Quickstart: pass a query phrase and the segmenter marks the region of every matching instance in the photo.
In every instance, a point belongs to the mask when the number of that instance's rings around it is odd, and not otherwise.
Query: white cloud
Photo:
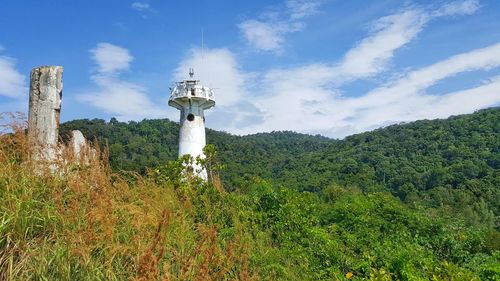
[[[284,40],[283,34],[285,31],[273,24],[260,21],[256,20],[247,20],[239,25],[240,30],[243,32],[245,37],[252,46],[260,50],[265,51],[276,51],[281,50],[281,46]]]
[[[405,10],[388,16],[383,17],[374,22],[371,32],[372,34],[362,40],[353,48],[347,52],[340,64],[332,69],[337,80],[347,80],[363,78],[373,76],[386,70],[391,60],[394,56],[395,51],[406,45],[415,39],[429,21],[440,17],[473,14],[479,7],[477,1],[471,0],[456,1],[445,4],[438,8],[436,12],[432,12],[427,9],[414,8]]]
[[[335,71],[345,77],[352,77],[359,78],[371,76],[385,70],[387,64],[394,55],[395,50],[399,49],[410,42],[422,29],[428,18],[427,14],[421,10],[416,9],[412,9],[381,18],[374,23],[372,32],[373,34],[364,39],[353,48],[347,52],[342,61]]]
[[[247,90],[246,85],[250,83],[251,75],[242,72],[235,58],[234,54],[227,49],[206,49],[202,50],[198,48],[194,48],[189,51],[187,55],[178,65],[174,72],[173,77],[174,81],[181,81],[187,78],[189,68],[194,68],[195,74],[195,78],[200,80],[203,85],[215,88],[216,100],[218,106],[228,106],[234,103],[246,95]]]
[[[423,28],[425,24],[430,18],[424,10],[418,9],[408,9],[391,15],[380,18],[372,24],[369,35],[363,39],[347,52],[341,60],[337,63],[315,63],[299,67],[284,69],[277,69],[271,70],[266,74],[269,80],[280,80],[285,81],[292,80],[294,85],[300,83],[308,86],[324,86],[329,84],[338,86],[341,84],[355,80],[374,76],[386,70],[390,62],[394,55],[395,51],[412,41]],[[290,80],[286,77],[294,77]]]
[[[382,125],[386,122],[407,121],[423,118],[437,117],[435,112],[449,112],[454,109],[446,107],[452,105],[449,101],[461,98],[468,101],[470,93],[477,93],[489,88],[483,85],[473,92],[467,91],[463,92],[440,95],[427,95],[424,90],[444,79],[469,71],[486,70],[500,66],[500,43],[454,56],[418,70],[413,71],[391,84],[373,90],[360,98],[347,99],[341,102],[340,106],[352,109],[350,118],[355,118],[355,123],[359,131],[375,128]],[[469,107],[476,109],[481,108],[474,106],[478,103],[469,103]],[[500,100],[500,91],[495,95],[498,103]],[[481,101],[482,96],[478,95],[474,97]],[[494,105],[494,101],[488,105]],[[488,92],[487,96],[492,96]]]
[[[307,1],[303,0],[290,0],[285,2],[285,8],[283,12],[279,13],[272,13],[270,17],[268,12],[259,16],[264,19],[251,19],[241,22],[238,26],[243,35],[249,44],[258,50],[268,52],[281,53],[283,49],[283,45],[285,41],[285,35],[289,33],[299,31],[305,28],[304,19],[316,13],[322,1],[316,0],[311,0]]]
[[[149,9],[150,7],[149,3],[143,2],[132,2],[134,3],[130,6],[134,9],[138,11],[144,11]]]
[[[18,98],[25,97],[28,90],[25,84],[25,76],[20,73],[16,68],[14,59],[6,56],[0,56],[0,96],[5,96],[11,98]]]
[[[429,107],[434,109],[433,104],[438,100],[442,103],[441,112],[452,112],[444,108],[444,104],[452,104],[451,100],[475,93],[482,93],[490,98],[485,98],[483,104],[494,105],[491,102],[493,94],[488,95],[483,92],[492,87],[487,85],[462,92],[445,94],[440,98],[425,94],[425,89],[443,79],[468,71],[483,70],[498,66],[497,61],[500,57],[497,45],[455,56],[425,68],[405,74],[399,74],[401,78],[393,83],[373,90],[364,95],[354,98],[344,97],[338,87],[355,80],[371,77],[376,77],[381,73],[388,70],[396,51],[414,40],[429,21],[440,17],[471,14],[479,8],[476,1],[465,0],[446,3],[436,9],[424,8],[408,8],[394,14],[380,18],[372,24],[369,34],[346,53],[338,63],[317,63],[286,69],[272,69],[262,74],[259,91],[261,95],[249,99],[258,109],[259,113],[255,123],[232,127],[230,131],[242,134],[274,130],[291,130],[314,133],[320,132],[330,136],[339,137],[393,123],[431,117],[436,115],[422,109]],[[269,46],[279,46],[282,42],[269,41]],[[445,103],[445,97],[450,101]]]
[[[415,94],[420,92],[424,89],[429,87],[441,80],[467,71],[486,70],[500,66],[500,43],[483,48],[478,49],[462,54],[456,55],[427,67],[417,70],[411,72],[406,75],[392,84],[373,90],[363,97],[357,100],[358,103],[364,103],[371,106],[377,106],[391,103],[395,100],[403,98],[408,94]]]
[[[290,0],[286,2],[286,7],[288,8],[288,12],[290,15],[290,19],[293,20],[297,20],[302,19],[308,17],[317,13],[322,1],[299,0]]]
[[[108,43],[99,43],[96,48],[91,50],[92,58],[98,66],[97,71],[91,78],[95,83],[97,87],[93,90],[82,93],[77,97],[79,101],[87,103],[92,106],[114,115],[121,120],[134,120],[146,118],[161,118],[165,116],[166,101],[163,106],[150,100],[146,89],[139,85],[125,81],[119,78],[120,71],[129,70],[133,58],[127,49]]]
[[[497,76],[493,78],[485,84],[475,88],[450,93],[442,96],[436,97],[432,103],[427,104],[425,108],[422,108],[422,115],[426,116],[423,118],[443,118],[457,114],[469,113],[479,109],[500,104],[500,77]]]
[[[316,82],[313,78],[312,83],[307,83],[308,78],[324,71],[318,66],[309,68],[309,75],[303,76],[308,71],[298,72],[289,72],[285,75],[279,75],[280,79],[276,79],[276,73],[269,73],[264,81],[263,89],[267,92],[255,101],[266,116],[264,121],[258,124],[244,128],[234,128],[237,133],[246,133],[284,129],[312,133],[320,132],[326,135],[334,137],[342,137],[348,134],[356,133],[399,122],[427,118],[447,117],[451,114],[467,113],[485,107],[500,104],[500,79],[494,79],[476,88],[450,93],[441,93],[437,95],[426,94],[426,89],[444,79],[466,72],[490,69],[500,67],[500,43],[454,56],[431,65],[405,74],[399,79],[387,85],[375,89],[362,96],[352,98],[344,97],[334,89],[329,88],[328,84]]]
[[[94,76],[92,79],[98,87],[97,89],[78,96],[78,99],[104,111],[112,114],[121,120],[134,120],[146,118],[161,118],[165,116],[165,109],[153,103],[148,97],[146,89],[136,84],[104,76]]]
[[[463,1],[456,1],[448,3],[443,5],[434,12],[431,14],[434,16],[444,16],[465,15],[469,15],[474,13],[479,9],[480,5],[478,0],[467,0]]]
[[[128,50],[122,47],[118,46],[108,43],[99,43],[95,48],[90,50],[92,57],[98,66],[98,72],[108,74],[113,74],[117,72],[129,69],[130,62],[134,59],[130,54]]]
[[[479,7],[478,2],[473,0],[466,0],[446,3],[433,12],[429,9],[419,8],[409,8],[379,19],[371,24],[368,36],[361,40],[351,49],[345,55],[338,63],[329,64],[319,63],[293,69],[288,69],[292,72],[309,72],[309,68],[321,68],[321,74],[322,80],[329,79],[329,83],[343,83],[362,78],[372,77],[382,72],[386,71],[397,50],[405,46],[415,39],[429,21],[441,17],[473,14]],[[280,21],[273,19],[267,21],[255,20],[248,20],[240,23],[239,27],[250,44],[259,50],[281,52],[286,33],[302,30],[303,26],[302,22],[290,20],[292,18],[301,19],[316,13],[321,1],[287,1],[288,13],[292,16],[286,21]]]
[[[358,107],[352,107],[349,121],[353,127],[349,133],[355,133],[373,129],[383,126],[395,123],[412,121],[422,119],[446,118],[451,115],[458,114],[471,113],[479,109],[500,104],[500,81],[496,78],[487,83],[477,87],[449,93],[443,93],[439,95],[429,95],[424,92],[420,93],[409,91],[403,94],[401,98],[395,99],[383,105],[379,105]]]

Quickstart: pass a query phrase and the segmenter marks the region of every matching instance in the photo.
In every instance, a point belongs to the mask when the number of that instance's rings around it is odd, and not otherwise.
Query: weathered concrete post
[[[81,131],[77,130],[73,130],[72,132],[71,130],[70,148],[72,149],[73,155],[76,159],[74,159],[78,162],[83,161],[84,159],[87,155],[85,154],[87,149],[86,139],[85,138],[81,132]]]
[[[97,157],[97,150],[91,146],[87,139],[84,136],[81,131],[77,130],[73,130],[71,133],[71,138],[69,143],[69,147],[72,152],[72,156],[74,157],[74,161],[79,164],[88,164]]]
[[[51,163],[56,160],[58,155],[58,140],[62,92],[62,80],[63,66],[41,66],[32,69],[30,77],[29,105],[28,128],[28,138],[32,151],[33,160]],[[50,165],[52,171],[54,166]]]

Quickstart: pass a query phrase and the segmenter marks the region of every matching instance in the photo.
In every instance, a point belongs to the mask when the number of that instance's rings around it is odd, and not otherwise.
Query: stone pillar
[[[28,138],[32,152],[33,161],[52,162],[56,160],[58,155],[58,140],[62,92],[62,80],[63,66],[40,66],[32,69],[30,77],[29,105],[28,128]]]
[[[73,130],[71,133],[71,138],[69,144],[69,148],[75,163],[80,164],[89,164],[96,159],[97,155],[97,149],[93,148],[84,136],[79,130]]]
[[[87,146],[85,137],[83,135],[80,130],[73,130],[72,132],[71,130],[70,148],[72,149],[73,155],[76,159],[77,162],[82,161],[85,156]]]

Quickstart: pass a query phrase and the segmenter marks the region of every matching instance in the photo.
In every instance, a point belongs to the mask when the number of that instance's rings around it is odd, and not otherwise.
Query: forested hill
[[[334,140],[319,136],[313,136],[289,132],[276,132],[242,136],[236,136],[212,130],[207,130],[207,142],[216,145],[219,152],[219,161],[227,167],[221,174],[225,187],[231,190],[244,186],[249,179],[259,177],[276,184],[303,191],[320,191],[332,185],[353,186],[365,191],[387,190],[409,203],[449,208],[471,222],[479,222],[498,228],[498,217],[500,213],[500,108],[491,108],[467,115],[456,116],[443,120],[425,120],[391,126],[373,131],[347,137],[343,140]],[[61,136],[73,129],[79,129],[88,137],[98,139],[100,143],[109,145],[111,166],[116,170],[131,170],[142,172],[148,167],[153,167],[177,157],[178,124],[168,120],[147,120],[125,123],[95,119],[91,120],[74,120],[61,125]]]
[[[113,118],[108,122],[101,119],[84,119],[71,121],[61,124],[60,135],[67,140],[68,133],[72,130],[79,129],[89,140],[96,140],[102,145],[108,145],[110,150],[110,158],[111,166],[116,170],[128,170],[143,173],[147,167],[154,167],[158,165],[177,158],[178,150],[179,124],[166,119],[152,120],[144,120],[140,122],[131,121],[127,123],[119,122]],[[207,142],[215,145],[223,162],[229,166],[224,175],[225,183],[234,188],[235,181],[251,170],[251,175],[264,176],[271,175],[270,170],[278,163],[305,153],[316,151],[332,145],[337,141],[318,135],[314,136],[287,131],[282,132],[262,133],[244,136],[236,136],[223,132],[207,129]]]

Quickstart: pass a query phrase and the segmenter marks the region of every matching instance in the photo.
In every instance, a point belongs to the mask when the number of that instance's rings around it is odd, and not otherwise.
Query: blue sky
[[[290,130],[339,138],[391,124],[422,119],[442,118],[500,105],[500,0],[416,1],[383,0],[375,1],[296,0],[256,1],[170,1],[150,0],[132,1],[120,0],[52,1],[3,0],[0,4],[0,112],[27,111],[30,68],[41,65],[60,65],[64,67],[62,121],[83,118],[138,120],[146,118],[168,118],[177,121],[179,114],[176,109],[168,107],[169,88],[173,82],[186,78],[189,67],[194,67],[196,76],[203,84],[215,88],[217,106],[207,112],[207,127],[239,134],[278,130]]]

